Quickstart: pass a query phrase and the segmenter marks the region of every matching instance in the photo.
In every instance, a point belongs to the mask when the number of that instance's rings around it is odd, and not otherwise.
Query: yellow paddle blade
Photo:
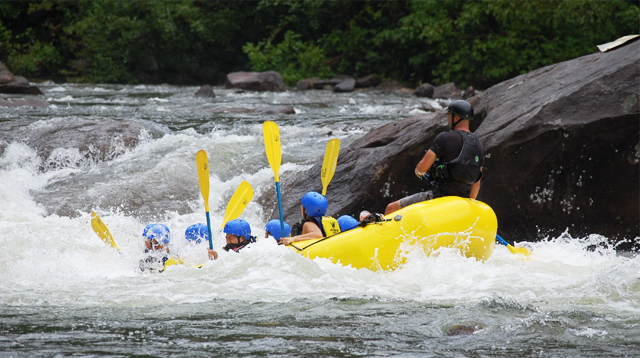
[[[340,140],[336,138],[329,141],[327,144],[321,172],[321,179],[323,187],[322,194],[324,196],[326,196],[326,190],[334,175],[335,174],[340,146]]]
[[[209,213],[209,204],[208,200],[209,194],[209,169],[207,153],[203,150],[201,150],[196,153],[196,159],[198,174],[199,184],[202,195],[204,200],[205,206],[205,211]]]
[[[224,217],[223,222],[220,228],[222,229],[227,222],[231,220],[237,219],[246,207],[251,200],[253,196],[254,192],[252,188],[248,182],[243,181],[238,187],[229,202],[226,209]]]
[[[508,250],[513,254],[519,254],[524,256],[528,256],[531,255],[531,251],[523,247],[515,247],[509,244],[510,245],[507,245]]]
[[[263,124],[263,131],[265,143],[265,149],[268,161],[274,173],[275,178],[275,182],[279,182],[279,170],[281,163],[281,146],[279,129],[277,124],[271,121],[265,121]]]
[[[179,264],[184,264],[183,259],[182,261],[179,257],[173,256],[171,256],[165,261],[164,265],[164,269],[165,271],[168,266],[178,265]]]
[[[92,215],[91,224],[93,229],[96,234],[106,243],[115,248],[119,251],[120,248],[118,247],[113,238],[113,237],[104,223],[101,219],[96,212],[92,212],[91,217]]]

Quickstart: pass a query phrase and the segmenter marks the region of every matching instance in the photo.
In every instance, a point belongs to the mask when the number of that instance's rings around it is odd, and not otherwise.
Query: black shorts
[[[429,191],[422,192],[405,197],[400,200],[400,207],[403,208],[412,204],[424,201],[431,200],[435,198],[442,197],[443,195],[436,191],[432,190],[427,190]]]

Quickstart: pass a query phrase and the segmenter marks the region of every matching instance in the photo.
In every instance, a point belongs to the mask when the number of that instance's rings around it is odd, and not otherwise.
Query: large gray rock
[[[344,92],[353,92],[354,89],[356,84],[356,80],[353,78],[348,78],[343,80],[343,81],[339,83],[333,88],[333,92],[339,92],[337,93]]]
[[[282,77],[278,72],[272,71],[268,71],[266,72],[236,72],[227,74],[225,86],[227,88],[239,88],[244,90],[259,91],[283,91],[287,89]]]
[[[122,154],[127,150],[133,148],[139,144],[141,131],[146,130],[155,137],[159,137],[163,134],[157,130],[142,123],[133,121],[125,122],[108,119],[95,119],[74,118],[50,125],[42,125],[31,120],[19,120],[0,123],[0,156],[4,151],[6,147],[13,142],[23,143],[36,150],[37,154],[42,160],[42,170],[55,169],[62,165],[83,165],[79,162],[90,162],[110,160]],[[79,163],[67,163],[68,159],[60,162],[60,151],[70,150],[78,153],[77,159]]]
[[[610,52],[593,54],[542,68],[499,84],[470,99],[476,110],[472,128],[484,143],[486,155],[482,185],[478,199],[487,203],[497,212],[499,231],[505,238],[518,241],[539,239],[548,234],[556,235],[568,228],[571,235],[578,236],[596,233],[612,238],[634,238],[640,235],[640,129],[640,41]],[[413,173],[415,166],[438,134],[446,129],[446,117],[438,112],[391,123],[374,130],[341,150],[336,173],[328,189],[329,215],[356,214],[363,209],[382,213],[388,203],[421,190],[425,185]],[[321,190],[320,172],[322,161],[320,157],[318,163],[308,171],[281,178],[286,220],[299,221],[299,199],[309,190]],[[263,202],[271,201],[274,193],[264,193]]]
[[[0,93],[11,94],[34,94],[32,95],[44,94],[38,87],[30,85],[29,81],[25,77],[19,76],[14,76],[2,62],[0,62]]]

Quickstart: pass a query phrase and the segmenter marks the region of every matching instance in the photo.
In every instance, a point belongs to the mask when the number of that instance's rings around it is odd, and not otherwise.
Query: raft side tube
[[[492,209],[484,203],[476,200],[458,197],[444,197],[410,205],[385,217],[388,221],[354,229],[325,238],[300,242],[295,245],[302,250],[293,249],[298,253],[311,259],[318,257],[330,259],[333,263],[358,268],[367,268],[374,271],[381,270],[393,270],[405,262],[407,245],[419,245],[427,255],[442,247],[450,247],[458,249],[463,255],[484,261],[490,257],[495,247],[495,236],[497,232],[497,219]],[[397,221],[393,218],[402,217]]]

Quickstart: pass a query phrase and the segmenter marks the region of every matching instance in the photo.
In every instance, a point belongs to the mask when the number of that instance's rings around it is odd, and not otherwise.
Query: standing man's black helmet
[[[474,112],[473,108],[470,103],[463,100],[456,100],[451,103],[443,113],[452,113],[456,114],[465,119],[469,120],[473,120]]]

